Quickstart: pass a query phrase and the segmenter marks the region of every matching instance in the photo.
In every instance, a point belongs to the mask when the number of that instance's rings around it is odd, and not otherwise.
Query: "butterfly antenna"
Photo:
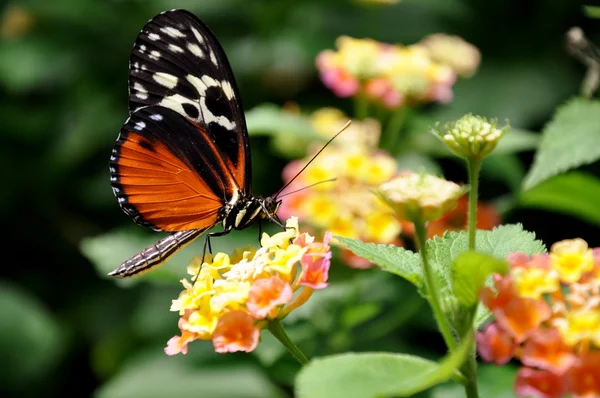
[[[290,192],[288,192],[278,197],[279,198],[280,198],[299,192],[308,189],[312,187],[323,183],[332,182],[337,180],[337,178],[333,178],[329,179],[317,182],[309,185]]]
[[[352,120],[348,120],[348,122],[342,127],[340,131],[327,141],[323,146],[308,162],[296,175],[281,188],[277,191],[275,195],[273,195],[274,198],[278,198],[280,193],[284,190],[304,171],[315,159],[329,144],[344,131],[350,126]]]

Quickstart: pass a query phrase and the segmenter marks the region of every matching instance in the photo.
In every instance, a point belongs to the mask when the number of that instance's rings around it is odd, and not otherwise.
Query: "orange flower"
[[[164,350],[167,355],[175,355],[179,353],[187,354],[188,349],[187,345],[198,338],[196,333],[190,331],[186,329],[185,325],[190,315],[193,311],[187,310],[184,315],[179,319],[178,324],[182,334],[181,336],[175,336],[170,339],[167,343],[167,345]]]
[[[254,320],[249,314],[244,311],[233,311],[223,315],[219,320],[216,328],[213,334],[213,344],[216,352],[221,353],[241,351],[250,352],[255,349],[259,341],[260,329],[254,326]]]
[[[512,278],[496,278],[495,283],[495,288],[497,291],[497,295],[489,288],[484,288],[481,294],[484,305],[493,312],[500,327],[511,334],[519,344],[522,342],[533,332],[538,328],[542,321],[547,320],[551,314],[551,310],[547,303],[542,300],[519,297]]]
[[[447,231],[459,231],[466,230],[468,226],[468,196],[462,196],[458,201],[457,206],[443,215],[440,219],[430,222],[427,230],[428,238],[432,238],[436,236],[441,236]],[[496,226],[500,225],[501,221],[498,211],[491,205],[480,202],[478,202],[477,219],[477,229],[486,230],[491,230]]]
[[[257,319],[263,319],[268,316],[269,312],[273,309],[290,301],[293,295],[293,291],[290,284],[277,276],[266,279],[260,279],[255,281],[250,289],[248,298],[246,303],[249,313]]]
[[[596,351],[584,355],[580,360],[578,364],[573,367],[569,375],[570,391],[578,397],[587,397],[591,398],[600,396],[600,352]]]
[[[526,367],[523,367],[518,371],[515,386],[515,391],[518,397],[558,398],[563,397],[567,392],[567,384],[564,377],[562,377],[547,370],[538,370]]]
[[[488,362],[493,362],[498,365],[502,365],[508,362],[514,355],[517,345],[513,338],[508,334],[501,331],[495,323],[490,323],[482,332],[478,332],[476,337],[479,353],[484,360]]]
[[[559,375],[564,374],[576,361],[576,357],[572,352],[571,347],[566,344],[562,339],[560,333],[555,329],[548,329],[546,330],[540,330],[531,336],[525,344],[521,357],[521,362],[528,366],[535,367],[547,370]]]

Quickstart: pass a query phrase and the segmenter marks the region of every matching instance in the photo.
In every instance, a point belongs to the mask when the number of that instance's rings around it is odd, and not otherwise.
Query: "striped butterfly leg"
[[[117,268],[107,275],[119,278],[127,278],[140,275],[153,269],[163,264],[178,251],[190,243],[202,234],[207,229],[197,229],[193,230],[181,231],[172,234],[162,239],[148,247],[124,262]]]

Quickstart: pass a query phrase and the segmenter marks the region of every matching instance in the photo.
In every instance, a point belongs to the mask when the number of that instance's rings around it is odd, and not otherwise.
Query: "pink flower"
[[[515,392],[518,397],[555,398],[563,397],[567,392],[567,384],[565,378],[546,370],[538,370],[526,367],[523,367],[518,371],[515,383]]]
[[[291,300],[293,295],[293,291],[290,284],[277,276],[266,279],[260,279],[255,281],[250,288],[248,299],[246,305],[250,314],[257,319],[263,319],[268,316],[270,311],[280,305],[285,304]]]
[[[300,280],[300,285],[308,286],[314,289],[321,289],[327,287],[328,272],[332,255],[328,244],[331,238],[331,232],[326,232],[322,243],[318,242],[306,243],[307,234],[302,234],[293,242],[301,246],[309,246],[309,249],[300,261],[302,265],[302,274]]]
[[[513,338],[507,333],[500,330],[496,324],[492,323],[487,326],[483,331],[477,332],[476,339],[479,353],[484,360],[488,362],[493,362],[499,365],[507,364],[513,356],[517,347],[517,345]]]

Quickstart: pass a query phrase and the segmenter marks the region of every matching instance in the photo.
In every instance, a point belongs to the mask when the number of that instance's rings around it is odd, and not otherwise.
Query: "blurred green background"
[[[567,0],[509,1],[501,0],[406,0],[390,5],[344,0],[147,0],[26,0],[5,2],[0,14],[0,167],[3,183],[0,205],[3,223],[3,271],[0,283],[0,396],[51,397],[72,393],[78,396],[115,397],[291,397],[294,375],[300,367],[267,335],[253,354],[217,355],[209,342],[194,342],[187,356],[165,357],[162,347],[177,332],[177,314],[168,310],[181,287],[171,281],[181,278],[190,254],[175,257],[171,277],[121,285],[106,277],[101,262],[110,269],[161,235],[137,227],[119,208],[109,185],[108,161],[114,141],[127,115],[128,59],[135,37],[147,20],[159,12],[173,8],[187,8],[206,22],[222,43],[233,66],[246,111],[268,102],[280,105],[292,100],[306,110],[335,105],[351,113],[351,102],[334,97],[320,82],[313,61],[319,51],[333,47],[337,36],[369,37],[386,42],[411,44],[436,31],[458,35],[480,48],[483,63],[474,78],[456,83],[454,102],[423,109],[433,120],[449,120],[469,112],[509,120],[513,127],[539,132],[560,104],[577,95],[586,69],[565,51],[564,35],[571,26],[581,26],[588,37],[600,43],[600,22],[586,17],[579,2]],[[375,270],[352,270],[334,263],[330,286],[289,317],[290,335],[309,356],[348,351],[392,351],[413,353],[433,358],[443,355],[443,345],[426,306],[409,284]],[[600,245],[597,226],[571,216],[515,206],[503,214],[505,222],[519,222],[548,244],[561,239],[580,236],[593,246]],[[251,129],[255,194],[269,195],[281,185],[280,171],[289,159],[272,149],[268,135]],[[482,184],[482,198],[497,201],[514,193],[510,181],[520,180],[532,162],[533,151],[498,158]],[[514,369],[481,367],[482,396],[510,396]],[[247,230],[216,240],[214,250],[225,250],[256,239],[256,230]],[[454,159],[439,159],[447,178],[464,182],[464,167]],[[455,396],[451,387],[440,387],[429,396]]]

